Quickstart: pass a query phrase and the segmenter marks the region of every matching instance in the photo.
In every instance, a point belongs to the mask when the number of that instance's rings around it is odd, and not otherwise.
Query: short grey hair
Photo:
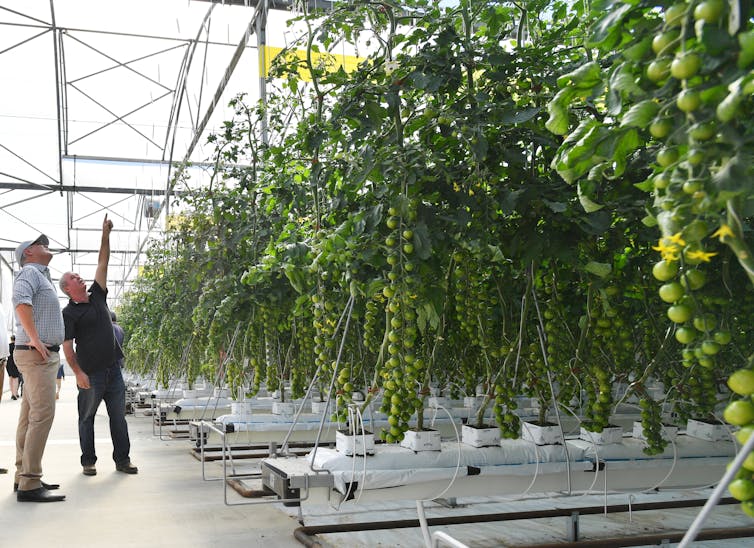
[[[70,274],[71,273],[67,272],[60,277],[59,282],[59,286],[63,293],[67,295],[66,289],[67,285],[67,278]]]

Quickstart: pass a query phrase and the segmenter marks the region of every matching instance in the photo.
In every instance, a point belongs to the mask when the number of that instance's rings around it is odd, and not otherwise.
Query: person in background
[[[0,400],[2,400],[4,385],[4,381],[7,359],[9,355],[9,345],[6,327],[7,327],[6,322],[5,315],[1,307],[0,310]]]
[[[1,308],[0,311],[0,399],[1,401],[4,385],[4,377],[7,360],[10,354],[9,345],[7,336],[5,316]],[[8,469],[0,468],[0,474],[6,474]]]
[[[56,399],[60,399],[59,398],[62,382],[65,377],[64,364],[61,364],[59,368],[57,373],[56,384]]]
[[[47,237],[41,234],[36,240],[23,242],[15,249],[15,258],[21,268],[14,280],[12,301],[15,308],[16,324],[16,342],[13,355],[16,366],[24,379],[24,393],[21,404],[16,435],[16,467],[14,487],[18,502],[50,502],[63,501],[66,496],[50,493],[60,485],[42,483],[42,459],[50,429],[55,415],[55,377],[60,363],[58,346],[63,342],[64,328],[57,292],[52,283],[48,266],[52,258]]]
[[[125,334],[123,329],[117,322],[117,317],[115,312],[110,312],[111,319],[113,326],[113,331],[116,342],[121,352],[121,356],[123,353],[122,351]],[[123,369],[124,363],[124,358],[122,357],[118,359],[118,366]]]
[[[15,363],[13,356],[15,345],[15,335],[11,335],[11,341],[9,345],[9,350],[10,354],[8,357],[6,364],[6,370],[9,378],[9,382],[12,400],[17,400],[20,396],[20,390],[22,383],[21,375]]]
[[[103,222],[101,242],[94,282],[88,291],[85,283],[78,274],[67,272],[60,277],[60,288],[70,299],[63,311],[65,334],[63,346],[66,358],[75,375],[78,388],[79,433],[83,474],[89,476],[97,475],[94,428],[95,416],[100,403],[104,400],[109,418],[110,432],[113,445],[113,457],[117,471],[135,475],[139,470],[130,461],[130,442],[125,414],[125,385],[118,361],[124,356],[115,338],[109,309],[106,302],[107,294],[106,284],[110,250],[109,236],[113,225],[106,215]],[[76,346],[75,353],[73,345],[75,340]]]

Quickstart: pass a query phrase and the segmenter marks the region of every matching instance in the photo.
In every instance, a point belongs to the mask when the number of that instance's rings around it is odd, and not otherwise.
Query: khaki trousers
[[[16,436],[16,467],[15,482],[19,484],[19,490],[31,490],[41,487],[42,467],[42,460],[49,432],[51,428],[55,412],[56,376],[60,363],[59,353],[51,353],[47,361],[43,361],[37,350],[14,350],[15,362],[24,380],[23,393]]]

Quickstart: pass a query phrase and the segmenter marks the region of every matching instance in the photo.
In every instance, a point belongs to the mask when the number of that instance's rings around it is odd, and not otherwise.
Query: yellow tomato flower
[[[726,237],[734,238],[735,235],[730,227],[726,224],[722,224],[716,232],[712,234],[712,237],[718,237],[722,243]]]
[[[683,239],[680,232],[677,233],[671,236],[667,237],[671,242],[680,246],[684,246],[687,244],[686,243]]]
[[[686,251],[686,257],[692,260],[700,260],[704,262],[711,262],[711,257],[717,255],[717,252],[706,252],[702,250],[695,251]]]
[[[664,237],[659,239],[658,246],[653,246],[652,249],[659,251],[663,259],[670,262],[678,260],[681,249],[682,248],[671,240],[673,239]]]

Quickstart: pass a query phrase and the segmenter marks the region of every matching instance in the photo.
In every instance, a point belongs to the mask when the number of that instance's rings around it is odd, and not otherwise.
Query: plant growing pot
[[[272,414],[279,415],[293,415],[295,412],[295,403],[291,402],[281,402],[275,401],[272,405]]]
[[[329,405],[329,401],[320,401],[312,400],[311,403],[312,413],[317,414],[326,413],[328,409]]]
[[[247,416],[252,415],[252,403],[246,401],[242,402],[233,401],[231,404],[231,414],[239,416]]]
[[[448,408],[450,401],[447,397],[433,396],[429,396],[427,404],[429,408],[436,408],[443,407]]]
[[[714,442],[730,439],[730,434],[725,425],[718,422],[713,422],[702,419],[689,419],[687,423],[686,434],[689,436],[707,441]]]
[[[622,442],[623,432],[623,428],[615,425],[609,425],[603,428],[602,432],[597,432],[583,426],[580,429],[579,439],[594,443],[598,445],[604,445]]]
[[[461,429],[462,443],[476,447],[499,446],[501,437],[500,434],[500,428],[496,425],[488,425],[476,426],[467,424],[463,424]]]
[[[663,425],[661,431],[661,435],[664,440],[669,441],[675,440],[678,433],[678,427],[673,425]],[[644,430],[641,421],[634,421],[633,423],[632,438],[638,439],[646,441],[646,437],[644,434]]]
[[[541,423],[538,421],[522,421],[522,432],[521,436],[523,440],[530,441],[538,445],[564,444],[563,434],[560,428],[557,424],[547,422]]]
[[[421,451],[441,451],[441,436],[439,431],[430,429],[424,429],[420,431],[411,429],[405,432],[403,440],[400,442],[400,446],[410,449],[416,452]]]
[[[374,454],[375,448],[374,434],[368,431],[363,433],[353,434],[346,430],[338,430],[336,433],[336,450],[348,456]]]

